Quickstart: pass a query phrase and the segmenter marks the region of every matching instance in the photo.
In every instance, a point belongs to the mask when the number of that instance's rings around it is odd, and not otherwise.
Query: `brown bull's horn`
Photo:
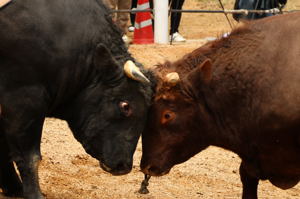
[[[165,81],[174,86],[175,85],[180,81],[180,78],[177,72],[170,72],[172,73],[168,73],[165,77]]]
[[[151,82],[147,78],[134,63],[130,60],[128,60],[124,65],[124,70],[126,75],[130,78],[134,80],[146,83],[147,83]]]

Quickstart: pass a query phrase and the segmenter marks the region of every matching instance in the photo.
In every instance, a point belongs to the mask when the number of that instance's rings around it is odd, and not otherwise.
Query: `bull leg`
[[[38,166],[41,158],[40,151],[40,146],[42,126],[44,121],[44,118],[37,120],[32,120],[23,125],[23,131],[18,130],[16,131],[10,131],[7,134],[7,138],[12,154],[12,159],[16,162],[23,184],[23,193],[25,199],[42,199],[44,198],[41,192],[39,184],[38,175]],[[12,130],[12,128],[9,129]]]
[[[23,197],[22,183],[21,182],[17,174],[12,161],[10,160],[8,147],[6,141],[2,138],[0,138],[0,186],[2,189],[4,195],[10,197]]]
[[[257,190],[259,179],[256,178],[249,175],[245,167],[245,162],[242,162],[240,166],[240,177],[242,182],[243,188],[242,199],[257,199]]]
[[[31,154],[26,155],[28,156],[23,158],[22,158],[17,161],[17,165],[19,169],[21,177],[23,182],[23,186],[24,198],[27,199],[44,199],[40,189],[38,177],[38,167],[41,157],[40,155],[35,152]]]

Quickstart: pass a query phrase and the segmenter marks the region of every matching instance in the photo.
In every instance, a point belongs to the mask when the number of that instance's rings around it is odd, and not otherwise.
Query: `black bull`
[[[116,175],[127,174],[132,169],[132,158],[139,136],[144,127],[145,117],[152,93],[152,76],[150,72],[134,64],[135,60],[129,54],[118,29],[112,22],[107,9],[101,1],[91,0],[48,0],[24,0],[12,2],[1,8],[0,13],[0,104],[1,108],[0,129],[0,186],[6,196],[23,196],[29,199],[43,199],[40,189],[38,179],[38,164],[41,158],[40,145],[42,128],[45,117],[54,117],[66,120],[75,137],[83,146],[88,153],[99,160],[103,169]],[[20,173],[21,181],[12,165],[15,161]]]

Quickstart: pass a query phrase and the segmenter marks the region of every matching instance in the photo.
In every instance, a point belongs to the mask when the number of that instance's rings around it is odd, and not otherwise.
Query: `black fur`
[[[132,158],[140,133],[143,129],[154,86],[152,74],[137,63],[143,72],[153,83],[147,84],[130,79],[124,74],[123,65],[128,60],[136,61],[128,52],[126,46],[121,37],[121,33],[111,20],[108,9],[103,5],[102,1],[90,0],[23,0],[21,1],[13,1],[0,11],[0,103],[1,107],[0,140],[1,144],[0,149],[0,185],[5,195],[10,196],[20,196],[24,193],[24,198],[39,199],[43,198],[39,187],[37,171],[40,158],[40,143],[42,127],[45,117],[54,117],[66,120],[78,141],[82,143],[86,151],[101,162],[102,168],[116,175],[125,174],[131,170]],[[132,114],[129,116],[122,114],[119,104],[124,101],[128,103]],[[21,188],[21,183],[12,165],[13,160],[18,165],[23,185],[23,192]]]

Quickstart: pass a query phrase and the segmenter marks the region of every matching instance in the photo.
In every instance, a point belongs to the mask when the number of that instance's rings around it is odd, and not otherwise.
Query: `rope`
[[[170,12],[174,12],[193,13],[218,13],[235,14],[244,14],[246,15],[250,13],[260,13],[258,14],[267,13],[278,14],[282,12],[282,11],[279,10],[281,9],[275,8],[267,10],[248,10],[244,9],[232,10],[194,10],[184,10],[170,9]],[[111,10],[112,13],[130,13],[134,14],[138,12],[153,12],[153,9],[142,10],[134,9],[133,10],[129,9],[130,10]],[[292,10],[288,11],[283,11],[284,13],[295,12],[299,12],[300,10]]]

